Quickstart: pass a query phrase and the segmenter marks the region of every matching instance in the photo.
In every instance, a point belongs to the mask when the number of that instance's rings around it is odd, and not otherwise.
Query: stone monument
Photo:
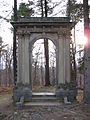
[[[73,94],[73,90],[67,87],[67,89],[63,89],[63,87],[59,87],[63,85],[64,85],[68,83],[69,84],[71,80],[70,73],[70,40],[72,25],[73,25],[69,20],[69,18],[65,17],[49,17],[45,18],[39,17],[22,17],[16,22],[11,22],[12,25],[17,29],[16,33],[17,37],[17,59],[17,82],[13,92],[14,100],[15,102],[19,101],[22,96],[24,96],[24,99],[28,99],[32,98],[32,56],[32,46],[38,39],[42,39],[46,38],[51,40],[54,44],[56,47],[56,97],[59,98],[63,97],[64,96],[70,96],[71,99],[71,96],[75,97],[76,94]]]

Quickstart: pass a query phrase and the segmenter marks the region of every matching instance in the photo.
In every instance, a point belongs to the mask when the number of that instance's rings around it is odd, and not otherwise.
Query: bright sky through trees
[[[0,20],[0,35],[2,38],[4,42],[5,40],[5,43],[9,43],[11,46],[13,39],[13,34],[11,34],[11,32],[10,28],[12,27],[10,23],[11,22],[6,22],[5,20],[1,19]],[[15,0],[0,0],[0,16],[1,16],[5,18],[10,19],[11,17],[13,7],[14,1]],[[57,16],[60,17],[65,16],[65,14],[66,4],[67,0],[64,1],[66,2],[59,0],[52,0],[52,2],[59,2],[61,1],[62,2],[59,7],[58,5],[55,9],[53,14],[49,16],[53,17]],[[82,23],[78,23],[76,27],[76,43],[78,44],[82,44],[82,40],[80,40],[84,37],[83,32],[84,30],[83,25],[83,21]],[[17,0],[18,4],[19,7],[20,2],[28,2],[28,0]],[[84,0],[78,0],[78,2],[82,1],[81,2]],[[34,0],[35,2],[38,0]],[[62,9],[62,13],[60,12]],[[36,14],[35,16],[37,16]]]
[[[13,34],[11,32],[10,28],[12,27],[10,23],[11,22],[6,22],[5,20],[1,19],[0,20],[0,35],[5,43],[9,43],[11,46],[13,39]],[[0,0],[0,16],[1,16],[5,18],[10,19],[13,11],[11,10],[13,10],[14,0]],[[59,13],[58,15],[58,11],[60,11],[60,7],[58,6],[57,6],[55,11],[54,9],[54,14],[51,16],[55,16],[55,13],[57,16],[61,16],[63,14]],[[20,3],[23,2],[28,2],[28,0],[17,0],[18,7]],[[65,7],[63,7],[66,3],[64,1],[64,4],[61,4],[61,8],[62,10],[62,6],[64,10],[63,9],[63,13],[65,11]],[[59,0],[52,0],[52,2],[58,2],[62,0],[57,1]],[[38,0],[34,0],[36,4],[36,2]],[[38,14],[34,15],[37,16],[37,15]],[[64,15],[65,17],[65,14]]]

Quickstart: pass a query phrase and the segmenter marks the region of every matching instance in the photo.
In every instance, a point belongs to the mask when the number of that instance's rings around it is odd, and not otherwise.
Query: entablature
[[[31,27],[35,26],[40,27],[44,26],[47,27],[53,26],[54,27],[61,27],[59,26],[66,27],[72,27],[72,22],[70,22],[68,17],[22,17],[20,18],[16,21],[12,21],[11,24],[15,27],[22,27],[26,26]]]

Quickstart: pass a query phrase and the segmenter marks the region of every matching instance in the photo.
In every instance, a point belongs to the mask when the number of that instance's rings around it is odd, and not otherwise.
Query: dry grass
[[[78,89],[77,101],[80,102],[84,101],[83,100],[83,90]]]

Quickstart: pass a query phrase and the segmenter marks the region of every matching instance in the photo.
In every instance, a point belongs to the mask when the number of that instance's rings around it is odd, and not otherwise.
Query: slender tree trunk
[[[45,17],[47,17],[47,0],[45,0]]]
[[[73,57],[72,57],[71,70],[71,79],[73,79],[76,83],[76,62],[75,58],[76,50],[76,42],[75,38],[76,40],[75,35],[75,25],[74,27],[74,42],[70,43],[72,44],[71,49],[72,49],[72,53],[71,53]],[[71,15],[71,0],[68,0],[69,8],[68,15],[69,19]],[[73,75],[72,73],[73,70]],[[72,67],[73,65],[73,69]]]
[[[69,16],[70,18],[70,13],[71,11],[70,12],[71,8],[70,5],[71,7],[71,2],[72,1],[68,0],[69,6],[68,18]]]
[[[17,78],[17,62],[16,49],[17,49],[16,44],[16,27],[14,27],[14,31],[13,44],[13,62],[14,76],[14,83],[16,86]],[[17,21],[17,0],[14,0],[14,21]]]
[[[52,72],[52,77],[53,75],[52,81],[52,85],[55,85],[55,70],[54,63],[54,59],[53,61]]]
[[[45,55],[45,85],[48,86],[50,85],[49,72],[49,52],[48,43],[48,39],[44,39],[44,43]]]
[[[45,57],[45,84],[46,86],[50,85],[49,74],[49,54],[48,43],[48,39],[44,39],[44,43]],[[44,0],[45,6],[45,17],[47,17],[47,2],[48,1]],[[42,11],[41,16],[44,17],[43,6],[43,0],[41,0],[41,7]]]
[[[48,86],[50,85],[49,72],[49,52],[48,43],[48,39],[44,39],[44,43],[45,55],[45,62],[46,60],[45,69],[45,85]],[[45,17],[47,17],[47,1],[45,0]]]
[[[41,15],[43,18],[44,13],[43,12],[43,0],[41,0],[41,10],[42,10]]]
[[[36,82],[37,71],[37,62],[36,60],[34,67],[35,67],[34,74],[34,79],[33,83],[35,80],[35,84]]]
[[[83,0],[84,13],[84,28],[90,27],[89,26],[89,11],[88,0]]]
[[[6,53],[6,73],[5,86],[9,85],[8,84],[8,68],[7,61],[8,63],[7,58],[7,51]]]
[[[34,80],[36,84],[37,72],[37,67],[38,59],[39,55],[40,47],[39,47],[36,58],[34,66],[35,70],[34,68]]]
[[[41,59],[41,68],[40,66],[41,72],[41,85],[44,85],[43,73],[43,67],[42,56]]]
[[[12,84],[12,80],[11,73],[12,75],[11,70],[11,65],[9,63],[8,72],[9,84],[10,87]]]

